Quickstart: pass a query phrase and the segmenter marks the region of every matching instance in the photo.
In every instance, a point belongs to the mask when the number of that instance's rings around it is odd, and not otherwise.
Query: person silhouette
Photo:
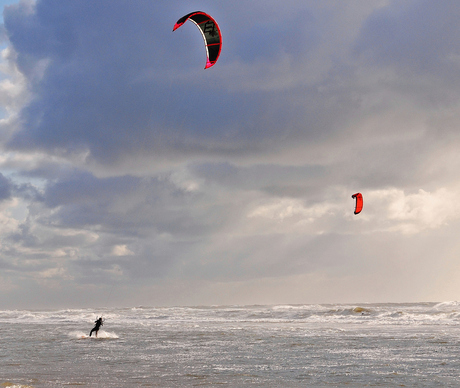
[[[90,332],[89,336],[91,337],[92,333],[95,332],[95,336],[97,337],[97,334],[100,328],[103,324],[103,322],[102,315],[99,319],[98,317],[96,321],[95,320],[95,325],[93,329]]]

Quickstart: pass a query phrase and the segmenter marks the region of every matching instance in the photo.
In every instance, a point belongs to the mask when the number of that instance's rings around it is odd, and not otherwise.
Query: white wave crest
[[[97,337],[94,335],[90,337],[88,333],[85,333],[81,331],[73,331],[68,334],[69,337],[79,339],[97,338],[100,339],[118,339],[119,337],[118,335],[112,332],[107,332],[103,330],[99,330]]]

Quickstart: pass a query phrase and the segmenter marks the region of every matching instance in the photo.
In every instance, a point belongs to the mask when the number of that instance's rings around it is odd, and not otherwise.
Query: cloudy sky
[[[162,1],[94,0],[1,1],[3,12],[0,96],[0,306],[4,308],[49,308],[102,306],[315,303],[402,302],[459,300],[460,294],[460,1],[386,0],[309,1],[305,0]],[[172,28],[179,17],[199,9],[216,18],[224,35],[221,57],[215,66],[204,71],[205,51],[200,33],[190,21],[173,33]],[[364,211],[355,216],[352,193],[363,193]]]

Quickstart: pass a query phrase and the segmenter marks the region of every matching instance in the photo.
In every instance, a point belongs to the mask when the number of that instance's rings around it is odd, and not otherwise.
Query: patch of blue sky
[[[19,0],[0,0],[1,18],[0,20],[3,25],[4,20],[3,19],[3,15],[4,7],[8,5],[19,3]]]

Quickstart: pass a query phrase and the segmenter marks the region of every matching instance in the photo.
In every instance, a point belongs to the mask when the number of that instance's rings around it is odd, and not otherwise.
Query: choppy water
[[[265,387],[396,386],[460,387],[460,304],[456,302],[441,303],[340,305],[235,306],[217,307],[134,308],[90,310],[23,311],[0,311],[0,387],[52,387],[75,386],[100,387],[157,387],[226,386],[232,387],[253,386]],[[87,337],[96,317],[102,313],[106,321],[97,339]]]

